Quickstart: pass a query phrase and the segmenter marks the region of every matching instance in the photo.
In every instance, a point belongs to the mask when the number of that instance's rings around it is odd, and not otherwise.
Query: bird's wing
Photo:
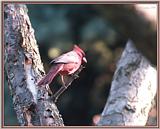
[[[79,57],[76,52],[72,51],[67,53],[66,53],[56,58],[49,63],[65,63],[63,64],[70,63],[77,63],[79,61]]]

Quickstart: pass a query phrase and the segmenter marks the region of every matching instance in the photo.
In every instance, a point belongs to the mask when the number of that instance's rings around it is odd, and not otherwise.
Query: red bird
[[[65,87],[64,76],[67,75],[71,75],[75,73],[80,67],[83,62],[87,63],[87,60],[86,60],[84,51],[79,47],[76,45],[75,44],[73,50],[62,55],[58,57],[51,61],[51,63],[54,63],[54,65],[49,71],[47,75],[39,82],[38,83],[39,87],[41,85],[50,84],[56,75],[58,74],[62,75],[61,76],[62,83],[64,84]]]

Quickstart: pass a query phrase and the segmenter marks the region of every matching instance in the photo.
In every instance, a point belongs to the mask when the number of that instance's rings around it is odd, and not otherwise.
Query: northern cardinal
[[[62,55],[58,57],[51,61],[52,62],[50,63],[55,65],[53,66],[52,67],[49,71],[47,75],[41,80],[38,83],[39,87],[41,85],[50,84],[54,78],[57,74],[60,74],[63,85],[65,86],[64,77],[66,75],[71,75],[75,73],[80,67],[82,63],[87,63],[87,60],[86,60],[84,51],[78,46],[76,45],[75,44],[73,50]]]

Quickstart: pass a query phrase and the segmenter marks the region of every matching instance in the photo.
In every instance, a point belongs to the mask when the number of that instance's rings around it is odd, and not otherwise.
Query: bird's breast
[[[62,69],[59,73],[63,75],[67,75],[72,74],[77,71],[80,66],[80,63],[67,63],[69,64],[64,64]]]

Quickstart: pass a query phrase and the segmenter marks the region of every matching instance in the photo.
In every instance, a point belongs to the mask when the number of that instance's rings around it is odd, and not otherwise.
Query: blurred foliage
[[[157,36],[156,29],[141,15],[136,11],[133,5],[121,4],[122,5],[115,4],[117,5],[108,4],[100,5],[92,4],[94,5],[86,4],[59,4],[61,5],[53,4],[40,5],[28,4],[28,13],[33,27],[35,31],[35,35],[38,43],[41,56],[46,72],[52,67],[48,64],[51,60],[59,55],[72,49],[73,44],[78,44],[85,50],[88,62],[85,67],[87,67],[80,73],[80,77],[72,83],[72,84],[59,99],[57,105],[66,125],[93,125],[92,119],[97,114],[101,113],[106,102],[110,88],[117,61],[120,57],[127,40],[132,39],[138,49],[155,65],[157,64],[157,42],[156,44]],[[5,97],[5,120],[6,124],[11,125],[16,124],[16,116],[13,112],[13,106],[11,103],[10,97]],[[62,85],[58,76],[51,85],[53,92]],[[5,96],[8,96],[7,86],[5,84]]]

